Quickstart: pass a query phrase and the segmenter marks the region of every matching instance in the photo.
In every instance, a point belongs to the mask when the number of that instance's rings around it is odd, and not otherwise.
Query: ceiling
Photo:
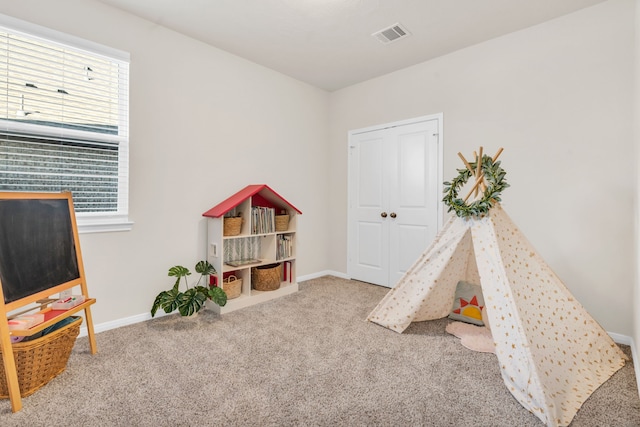
[[[98,0],[105,3],[320,88],[332,91],[404,68],[504,34],[519,30],[598,3],[605,0]],[[400,22],[412,35],[384,45],[371,34]]]

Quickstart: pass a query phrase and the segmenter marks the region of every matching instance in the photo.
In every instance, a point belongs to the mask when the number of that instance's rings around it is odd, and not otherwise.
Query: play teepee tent
[[[432,320],[448,316],[451,311],[457,283],[463,281],[480,284],[502,376],[507,388],[520,403],[548,426],[567,426],[590,394],[623,366],[627,358],[603,329],[575,299],[561,281],[537,253],[499,204],[493,202],[485,214],[454,217],[449,220],[429,247],[371,313],[367,319],[397,332],[403,332],[411,322]],[[475,163],[466,166],[475,174]]]

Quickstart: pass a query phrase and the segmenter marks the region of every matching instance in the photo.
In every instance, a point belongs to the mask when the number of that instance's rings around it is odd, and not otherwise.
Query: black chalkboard
[[[80,277],[74,236],[69,207],[70,199],[0,199],[0,276],[5,304],[71,281]]]

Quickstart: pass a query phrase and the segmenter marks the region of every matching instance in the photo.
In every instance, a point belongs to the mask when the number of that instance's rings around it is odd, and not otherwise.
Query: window
[[[128,90],[129,59],[128,54],[0,15],[0,121],[0,191],[72,191],[80,231],[100,231],[129,229],[131,224],[128,220]]]

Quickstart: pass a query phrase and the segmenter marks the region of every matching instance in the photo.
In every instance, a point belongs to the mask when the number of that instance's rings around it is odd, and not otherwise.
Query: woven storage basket
[[[271,264],[252,268],[252,285],[255,290],[264,291],[270,291],[279,289],[281,281],[281,264]]]
[[[223,236],[234,236],[240,234],[241,230],[242,222],[242,217],[225,217],[223,224]]]
[[[16,343],[12,345],[21,397],[26,397],[32,394],[65,370],[70,355],[80,330],[82,318],[78,317],[77,319],[61,328],[34,340]],[[9,398],[8,384],[3,364],[0,364],[0,398]]]
[[[227,299],[233,299],[239,297],[241,293],[242,285],[243,280],[237,278],[233,274],[223,280],[222,288],[225,292],[227,296]]]
[[[289,215],[276,215],[275,218],[275,231],[277,232],[286,231],[288,230],[289,220]]]

